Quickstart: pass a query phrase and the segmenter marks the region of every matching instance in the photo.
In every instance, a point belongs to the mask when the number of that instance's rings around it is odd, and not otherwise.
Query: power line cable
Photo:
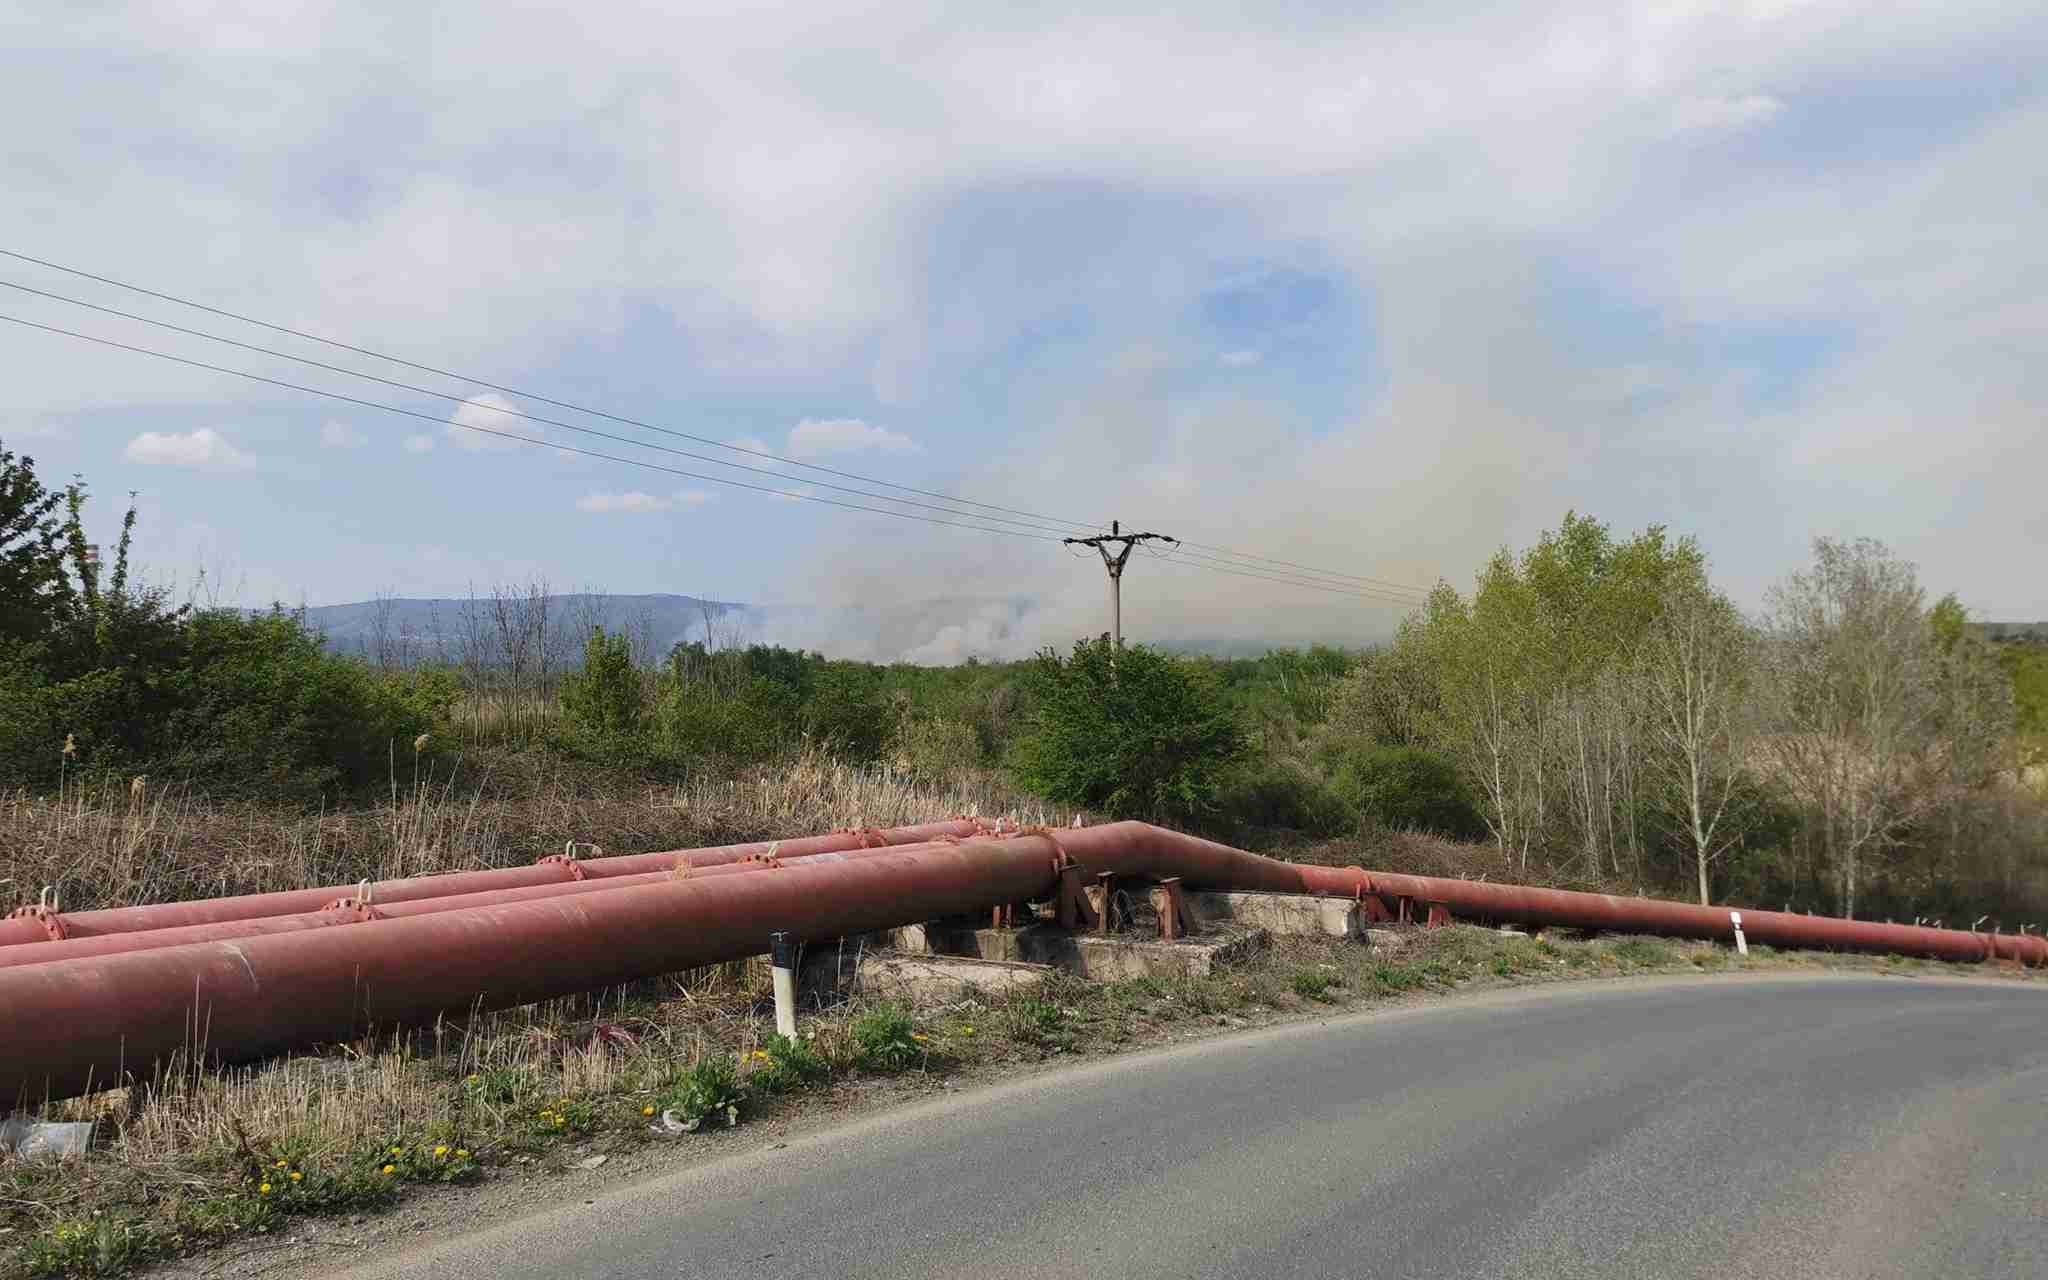
[[[541,403],[779,463],[963,505],[1055,522],[1072,529],[1093,529],[1098,526],[900,484],[665,427],[459,373],[264,320],[1,247],[0,255],[301,339]]]
[[[1420,607],[1421,601],[1370,592],[1357,587],[1290,576],[1285,576],[1188,560],[1172,551],[1152,551],[1152,555],[1168,563],[1184,567],[1303,588],[1377,604],[1405,608]]]
[[[185,357],[100,336],[0,313],[0,321],[31,329],[327,399],[524,444],[766,494],[772,496],[976,532],[1017,537],[1058,544],[1062,540],[1044,533],[936,518],[888,508],[875,507],[703,473],[467,423],[452,422],[435,415],[312,386]],[[1170,553],[1162,557],[1185,566],[1361,599],[1359,591],[1300,578],[1275,576],[1174,559]],[[643,447],[659,447],[582,428],[600,437]],[[1410,603],[1381,599],[1379,603]]]
[[[558,442],[464,423],[455,423],[430,414],[185,357],[0,313],[0,321],[184,365],[433,423],[572,454],[639,467],[678,476],[745,489],[787,499],[803,501],[951,527],[1057,543],[1050,535],[939,519],[887,508],[871,507],[793,490],[772,488],[727,477],[703,474],[652,462],[565,445]]]
[[[1214,569],[1256,573],[1279,580],[1294,581],[1309,585],[1323,586],[1388,600],[1420,605],[1426,601],[1426,593],[1414,588],[1385,587],[1338,579],[1319,571],[1295,572],[1226,560],[1202,553],[1185,550],[1184,544],[1169,551],[1156,551],[1152,554],[1174,559],[1178,563]]]
[[[1190,540],[1181,540],[1181,546],[1195,548],[1222,556],[1304,571],[1321,576],[1345,579],[1406,592],[1412,592],[1426,597],[1429,589],[1388,580],[1321,569],[1287,560],[1241,552]]]
[[[775,476],[769,469],[725,460],[530,413],[411,384],[148,317],[1,279],[0,286],[264,355],[275,357],[394,388],[604,439],[756,474]],[[931,511],[1036,529],[1048,533],[1065,534],[1064,528],[991,515],[986,516],[821,481],[805,481],[818,487]]]
[[[407,359],[246,315],[61,263],[0,247],[0,255],[293,337],[576,412],[718,448],[842,478],[956,504],[1047,522],[1065,529],[1100,529],[1099,525],[951,495],[863,475],[653,424]],[[1257,562],[1371,585],[1420,592],[1425,589],[1386,580],[1339,572],[1208,544],[1191,542],[1183,544],[1235,560]],[[879,500],[896,501],[883,495],[867,494]],[[148,323],[167,323],[134,317]],[[375,377],[350,371],[353,376]],[[426,392],[454,399],[444,393]]]

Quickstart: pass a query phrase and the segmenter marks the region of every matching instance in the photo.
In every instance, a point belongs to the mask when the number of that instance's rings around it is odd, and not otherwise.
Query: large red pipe
[[[461,910],[661,883],[679,878],[678,872],[653,872],[385,903],[364,903],[351,898],[338,899],[318,911],[131,932],[75,937],[0,949],[0,969],[209,942],[296,932],[308,929]],[[786,860],[732,862],[685,870],[680,878],[701,878],[860,859],[884,853],[930,848],[931,843],[811,853]]]
[[[1732,908],[1668,901],[1280,862],[1177,832],[1130,821],[1053,834],[1071,856],[1093,870],[1147,876],[1180,875],[1192,886],[1400,899],[1445,906],[1453,915],[1546,925],[1725,941],[1733,940]],[[1905,954],[1965,962],[2012,958],[2034,966],[2048,965],[2048,942],[2036,936],[1990,934],[1743,909],[1739,911],[1747,939],[1775,946]]]
[[[1415,901],[1441,903],[1453,913],[1509,921],[1667,936],[1730,941],[1734,934],[1733,916],[1739,913],[1747,940],[1783,947],[1904,954],[1964,962],[2011,958],[2036,967],[2048,963],[2048,942],[2035,936],[1993,934],[1746,909],[1458,880],[1368,872],[1368,891],[1384,898],[1405,897]]]
[[[738,862],[775,850],[786,857],[866,847],[919,843],[946,837],[960,838],[982,833],[988,825],[977,819],[962,819],[886,829],[861,829],[781,841],[763,841],[707,848],[593,858],[571,862],[557,856],[529,866],[454,873],[381,881],[371,886],[370,899],[381,904],[569,882],[587,877],[620,876],[670,871],[683,863],[699,868]],[[329,902],[356,893],[358,885],[336,886],[57,914],[26,907],[0,923],[0,946],[189,926],[317,912]]]
[[[773,929],[818,940],[1049,895],[1062,862],[1131,876],[1178,876],[1192,887],[1334,894],[1379,903],[1403,899],[1497,920],[1717,939],[1734,932],[1725,908],[1285,863],[1138,823],[848,854],[760,874],[704,872],[601,892],[566,894],[361,923],[0,969],[0,1100],[57,1097],[116,1082],[122,1071],[144,1071],[197,1038],[207,1057],[239,1060],[474,1008],[506,1007],[760,952]],[[2002,956],[2042,964],[2048,952],[2041,940],[1744,910],[1745,933],[1774,945],[1893,951],[1961,961]]]
[[[20,967],[0,972],[0,1100],[30,1102],[116,1085],[125,1072],[143,1073],[194,1042],[207,1058],[240,1060],[301,1046],[346,1040],[378,1027],[426,1024],[445,1014],[518,1005],[766,951],[774,929],[814,941],[1046,895],[1056,876],[1057,850],[1042,836],[966,842],[757,874],[688,877],[664,883],[361,924]]]

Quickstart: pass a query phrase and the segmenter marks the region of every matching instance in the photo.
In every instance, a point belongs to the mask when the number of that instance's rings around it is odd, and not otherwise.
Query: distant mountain
[[[2048,644],[2048,622],[1984,622],[1972,625],[1980,636],[1994,642],[2011,642],[2041,644]]]
[[[713,627],[745,606],[682,595],[576,594],[537,597],[517,595],[450,598],[392,598],[305,608],[306,622],[323,633],[329,650],[401,663],[460,659],[479,653],[487,664],[502,661],[518,644],[536,645],[544,638],[551,653],[573,665],[592,626],[632,636],[646,661],[657,659],[680,641],[704,636],[708,617]]]

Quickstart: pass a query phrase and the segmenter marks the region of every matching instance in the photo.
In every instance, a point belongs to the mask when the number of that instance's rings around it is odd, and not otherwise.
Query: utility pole
[[[1111,661],[1113,667],[1115,654],[1121,647],[1120,581],[1125,567],[1135,547],[1140,543],[1151,540],[1175,542],[1170,536],[1152,532],[1121,534],[1119,522],[1113,521],[1111,534],[1084,538],[1063,538],[1064,544],[1090,546],[1098,551],[1108,572],[1112,605],[1113,642]],[[1120,549],[1112,553],[1111,544],[1120,544]]]

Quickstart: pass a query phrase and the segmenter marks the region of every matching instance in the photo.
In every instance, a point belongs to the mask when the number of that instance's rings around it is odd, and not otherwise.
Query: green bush
[[[1317,836],[1337,836],[1355,831],[1359,815],[1335,789],[1302,768],[1283,762],[1268,762],[1241,770],[1222,794],[1220,808],[1227,817],[1252,827],[1287,829]]]
[[[918,1040],[913,1019],[908,1010],[893,1002],[884,1002],[854,1020],[853,1033],[863,1065],[882,1071],[896,1071],[905,1069],[925,1058],[925,1050]]]
[[[762,677],[750,677],[735,693],[726,693],[707,683],[674,681],[665,677],[657,702],[652,744],[656,760],[678,766],[711,761],[734,765],[757,764],[768,760],[793,746],[799,709],[796,693],[783,683]]]
[[[704,1055],[678,1078],[656,1103],[663,1110],[673,1112],[687,1130],[695,1131],[708,1119],[722,1118],[728,1127],[737,1123],[747,1092],[739,1081],[736,1063],[730,1054],[720,1051]]]
[[[1374,964],[1367,976],[1368,985],[1378,994],[1396,994],[1424,986],[1427,980],[1424,974],[1410,965],[1379,962]]]
[[[1458,837],[1475,838],[1484,833],[1484,825],[1452,761],[1420,748],[1404,746],[1378,746],[1337,754],[1331,789],[1363,819],[1392,829],[1423,829]]]
[[[1328,974],[1312,971],[1302,971],[1292,977],[1290,985],[1296,995],[1321,1002],[1329,1002],[1331,989],[1335,984],[1335,980]]]
[[[926,778],[944,778],[956,769],[979,764],[982,752],[981,739],[972,725],[949,719],[926,716],[907,716],[901,722],[890,748],[891,761],[898,769]]]
[[[1069,659],[1046,649],[1030,668],[1036,709],[1029,726],[1013,747],[1011,764],[1021,785],[1055,802],[1120,817],[1189,816],[1213,811],[1228,770],[1245,753],[1245,737],[1210,669],[1136,644],[1114,653],[1107,636],[1077,643]]]
[[[814,673],[801,715],[803,729],[817,745],[825,746],[841,757],[860,762],[878,760],[890,738],[895,716],[875,671],[850,663],[833,663]]]
[[[1025,996],[1012,1001],[1003,1010],[1000,1025],[1007,1035],[1026,1044],[1045,1045],[1070,1042],[1072,1037],[1064,1028],[1064,1014],[1058,1003],[1035,996]]]
[[[767,1056],[766,1061],[752,1072],[748,1079],[749,1088],[758,1088],[766,1093],[780,1093],[822,1081],[830,1076],[830,1068],[826,1061],[804,1041],[778,1035],[768,1038],[762,1050]]]
[[[633,664],[629,639],[625,634],[607,635],[601,627],[595,627],[586,642],[582,669],[565,677],[560,694],[562,713],[572,733],[589,745],[608,754],[624,749],[640,731],[645,709],[645,696],[640,674]]]
[[[150,754],[152,767],[208,780],[211,785],[311,798],[367,783],[388,771],[394,751],[404,755],[445,716],[458,694],[453,679],[444,672],[379,673],[358,660],[325,653],[319,634],[308,629],[300,616],[277,610],[252,617],[222,610],[197,614],[187,623],[184,662],[161,683],[163,743]]]
[[[16,777],[47,784],[65,767],[160,774],[203,781],[210,789],[309,800],[366,784],[387,772],[394,749],[403,756],[445,716],[458,694],[453,678],[442,672],[379,673],[357,660],[327,653],[299,616],[278,611],[252,617],[225,610],[193,614],[177,627],[174,652],[156,654],[150,664],[115,662],[60,680],[20,654],[0,657],[0,762]]]

